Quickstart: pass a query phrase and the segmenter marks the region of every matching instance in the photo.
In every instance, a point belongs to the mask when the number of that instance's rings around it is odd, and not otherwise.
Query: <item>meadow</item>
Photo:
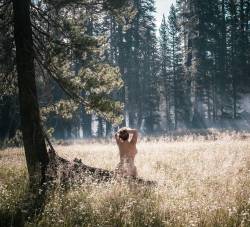
[[[168,137],[154,138],[145,138],[140,140],[138,146],[138,153],[135,161],[139,176],[148,180],[153,180],[157,182],[157,187],[149,187],[121,182],[112,182],[99,184],[87,181],[73,186],[66,190],[59,186],[48,196],[46,206],[43,213],[39,215],[35,221],[26,224],[26,226],[250,226],[250,135],[246,133],[228,133],[224,132],[211,137],[197,136],[182,136],[172,139]],[[6,223],[11,225],[16,209],[20,205],[27,186],[27,175],[23,150],[19,148],[9,148],[0,151],[0,225]],[[85,163],[92,166],[113,170],[119,161],[118,151],[114,141],[99,140],[94,141],[80,141],[65,145],[56,145],[55,147],[59,155],[70,160],[80,158]]]

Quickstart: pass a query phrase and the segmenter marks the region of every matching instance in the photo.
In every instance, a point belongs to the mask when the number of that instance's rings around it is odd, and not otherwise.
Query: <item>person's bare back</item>
[[[137,175],[137,170],[134,164],[134,159],[137,152],[136,146],[138,135],[138,133],[136,129],[125,128],[121,128],[115,135],[115,137],[117,144],[119,148],[120,156],[120,162],[117,167],[115,173],[122,176],[127,176],[136,177]],[[129,134],[132,134],[132,137],[130,141],[129,140]]]

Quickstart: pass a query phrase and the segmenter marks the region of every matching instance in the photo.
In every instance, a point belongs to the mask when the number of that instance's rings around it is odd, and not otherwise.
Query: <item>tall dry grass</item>
[[[135,162],[140,177],[150,180],[156,180],[158,185],[154,188],[150,188],[118,182],[98,184],[87,182],[73,186],[68,190],[59,187],[48,196],[47,203],[44,211],[34,223],[27,223],[27,227],[36,225],[43,226],[250,226],[250,140],[247,135],[222,133],[217,138],[191,137],[186,136],[171,142],[166,138],[145,139],[140,141],[138,147],[138,154]],[[22,197],[27,180],[23,154],[21,149],[8,149],[0,152],[0,215],[7,215],[11,216]],[[60,155],[68,159],[81,158],[86,164],[107,169],[114,169],[119,160],[117,148],[114,142],[99,141],[98,143],[89,142],[64,146],[58,145],[56,149]]]

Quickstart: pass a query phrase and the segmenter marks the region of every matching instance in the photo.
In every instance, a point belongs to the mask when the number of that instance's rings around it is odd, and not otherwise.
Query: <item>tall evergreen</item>
[[[141,45],[142,61],[142,92],[143,90],[142,96],[143,112],[145,127],[145,131],[150,134],[150,133],[154,133],[154,129],[159,128],[159,90],[157,89],[159,86],[158,71],[159,73],[158,64],[158,58],[157,43],[154,19],[155,5],[155,0],[148,0],[146,1],[142,1],[142,8],[143,12],[141,18],[142,27],[144,27],[144,33],[145,34],[141,33],[142,41]]]
[[[110,22],[113,24],[110,39],[111,56],[115,65],[119,66],[124,83],[123,91],[119,92],[120,100],[124,102],[125,106],[124,115],[124,120],[123,125],[127,124],[131,127],[143,128],[151,133],[155,124],[159,123],[158,118],[159,94],[155,92],[158,83],[157,76],[158,72],[157,61],[157,43],[155,31],[154,17],[153,14],[155,11],[154,1],[148,0],[141,1],[137,0],[134,4],[136,8],[136,13],[133,20],[129,26],[125,29],[120,25],[114,21]]]
[[[163,82],[163,88],[162,86],[163,91],[165,104],[165,110],[164,108],[166,123],[165,129],[170,130],[171,130],[171,124],[172,126],[171,117],[171,83],[169,73],[170,63],[170,59],[169,54],[170,56],[169,41],[169,36],[167,23],[165,17],[165,15],[163,15],[162,21],[159,32],[160,37],[159,38],[159,43],[160,51],[159,49],[160,61],[161,65],[160,72],[161,81]]]
[[[168,20],[169,47],[169,51],[170,69],[169,67],[170,80],[172,83],[173,101],[173,105],[174,129],[177,129],[178,125],[178,121],[183,121],[185,118],[185,114],[187,113],[184,113],[186,105],[185,96],[185,87],[182,64],[183,60],[182,61],[181,38],[180,27],[179,22],[177,16],[178,16],[176,8],[172,5],[170,9]]]

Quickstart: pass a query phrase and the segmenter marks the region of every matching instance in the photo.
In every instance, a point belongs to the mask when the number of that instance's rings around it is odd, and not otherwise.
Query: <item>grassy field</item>
[[[168,138],[144,139],[139,142],[136,163],[139,176],[149,180],[155,180],[159,184],[154,188],[150,188],[118,182],[107,183],[103,184],[86,183],[75,186],[66,191],[59,187],[49,195],[44,212],[37,219],[35,223],[27,223],[27,226],[250,226],[250,139],[248,134],[232,134],[222,133],[215,138],[185,136],[172,141]],[[27,183],[26,171],[22,149],[13,148],[0,151],[0,216],[11,219],[23,196]],[[119,160],[117,148],[114,141],[107,142],[103,141],[93,142],[81,142],[67,146],[57,145],[56,149],[60,155],[70,160],[80,157],[87,165],[113,170]]]

